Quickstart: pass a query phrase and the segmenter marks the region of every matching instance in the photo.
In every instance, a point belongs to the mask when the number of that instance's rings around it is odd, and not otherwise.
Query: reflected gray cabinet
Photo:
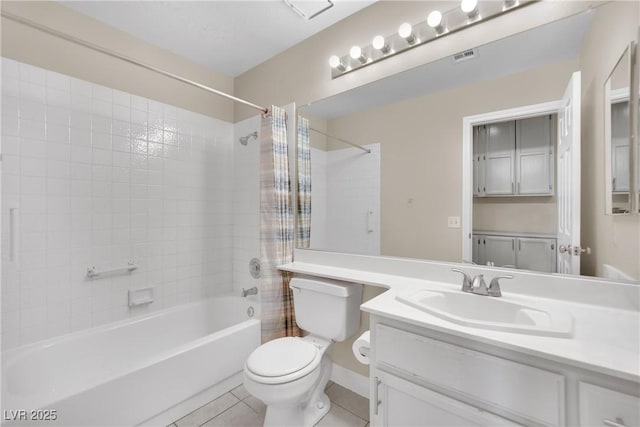
[[[611,105],[611,138],[612,172],[612,191],[615,193],[625,193],[629,191],[630,166],[629,123],[629,102],[619,102]]]
[[[473,235],[473,262],[480,265],[490,264],[497,267],[506,267],[551,273],[556,272],[556,239],[547,237],[532,237],[524,235],[510,235],[506,233],[499,235],[477,233]]]
[[[553,115],[535,117],[483,125],[474,127],[474,172],[474,197],[527,195],[553,195],[554,162],[553,157]]]

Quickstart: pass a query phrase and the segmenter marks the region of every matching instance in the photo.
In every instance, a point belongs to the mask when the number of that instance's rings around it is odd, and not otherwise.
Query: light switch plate
[[[448,228],[460,228],[460,217],[458,216],[454,216],[452,217],[448,217]]]

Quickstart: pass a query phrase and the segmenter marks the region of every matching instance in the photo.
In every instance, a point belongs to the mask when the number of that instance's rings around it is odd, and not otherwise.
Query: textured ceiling
[[[334,0],[334,6],[311,20],[303,19],[281,0],[245,1],[60,1],[63,5],[174,53],[231,76],[239,75],[342,19],[373,3],[375,0],[348,1],[344,0]],[[327,3],[311,1],[306,3]]]

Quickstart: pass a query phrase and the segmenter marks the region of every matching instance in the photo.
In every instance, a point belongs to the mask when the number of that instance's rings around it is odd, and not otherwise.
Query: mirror
[[[481,231],[492,245],[494,265],[538,270],[538,260],[553,264],[548,272],[560,271],[557,266],[558,245],[555,239],[559,225],[557,188],[560,184],[556,154],[559,147],[556,134],[567,126],[561,102],[574,72],[580,70],[583,45],[593,19],[593,13],[582,13],[468,50],[461,61],[448,57],[300,107],[297,113],[310,121],[312,201],[310,249],[457,262],[487,263],[487,256],[463,255],[464,246],[472,244],[471,236]],[[503,164],[508,176],[537,176],[546,178],[547,191],[518,188],[515,181],[506,181],[503,194],[492,194],[488,197],[473,197],[471,184],[480,171],[490,181],[500,174],[487,175],[471,158],[480,151],[470,142],[467,149],[463,141],[471,141],[483,125],[490,127],[481,131],[494,136],[508,134],[511,139],[506,145],[483,146],[484,154],[490,153],[496,165]],[[497,259],[502,252],[523,251],[522,259],[537,259],[536,263],[527,265]],[[521,144],[522,133],[548,135],[545,144]],[[589,135],[592,145],[597,145],[598,164],[602,164],[603,138],[601,132],[597,137]],[[488,118],[468,126],[468,132],[462,128],[464,119],[484,116]],[[594,170],[583,169],[583,183],[591,183]],[[463,207],[465,198],[475,201],[467,213]],[[348,145],[344,141],[371,149],[371,154]],[[594,275],[599,268],[590,266],[585,272]],[[589,240],[594,252],[599,251],[594,238]],[[500,114],[505,111],[518,112],[507,118]],[[468,148],[468,170],[463,155]],[[468,185],[469,194],[461,193]]]
[[[631,145],[630,89],[631,79],[631,48],[627,47],[624,51],[604,85],[605,136],[605,150],[606,180],[605,184],[606,198],[605,208],[607,214],[631,214],[631,172],[632,168]]]

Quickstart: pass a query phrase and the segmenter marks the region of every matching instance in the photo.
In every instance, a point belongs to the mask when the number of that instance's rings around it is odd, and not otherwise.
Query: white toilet
[[[325,279],[302,277],[293,277],[289,286],[293,290],[296,320],[297,324],[311,335],[301,338],[286,337],[265,343],[252,352],[244,365],[244,385],[249,393],[267,405],[267,409],[264,426],[313,426],[330,410],[330,402],[324,390],[331,373],[331,362],[327,351],[332,342],[345,340],[355,334],[359,327],[360,315],[359,308],[362,296],[362,285]]]

